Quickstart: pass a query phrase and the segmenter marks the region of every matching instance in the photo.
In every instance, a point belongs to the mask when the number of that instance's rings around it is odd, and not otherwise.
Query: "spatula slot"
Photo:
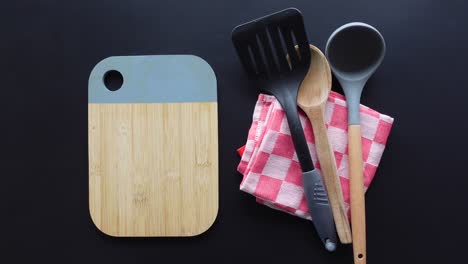
[[[256,40],[260,48],[261,53],[263,61],[265,63],[269,76],[278,72],[278,70],[273,53],[268,36],[268,30],[266,30],[259,32],[256,36]]]
[[[284,55],[280,58],[281,62],[282,60],[286,66],[287,64],[287,70],[290,71],[293,69],[291,63],[292,62],[287,60],[289,60],[289,54],[286,41],[284,38],[283,34],[283,30],[279,27],[278,28],[278,38],[279,42],[276,44],[280,46],[282,50]]]
[[[299,62],[299,58],[295,48],[295,43],[294,45],[293,40],[291,34],[293,32],[287,29],[288,28],[283,28],[281,31],[281,36],[283,37],[284,45],[285,45],[290,62],[290,66],[293,70]]]
[[[298,46],[298,43],[295,36],[294,32],[291,30],[290,32],[294,47]],[[298,50],[297,52],[300,58],[300,54]]]
[[[270,27],[268,30],[269,35],[270,39],[271,40],[270,45],[276,54],[275,59],[277,62],[278,67],[278,71],[281,72],[291,70],[290,66],[286,59],[287,55],[287,50],[286,50],[284,42],[281,36],[281,31],[279,27],[275,26],[276,27]]]
[[[265,32],[267,41],[269,46],[272,49],[268,50],[271,52],[271,57],[273,60],[275,68],[274,68],[276,72],[281,72],[283,66],[278,58],[280,57],[284,57],[285,55],[284,51],[278,51],[276,46],[275,46],[271,32],[272,31],[277,31],[278,29],[279,28],[275,27],[273,29],[270,27],[268,27]]]
[[[257,74],[259,73],[258,68],[256,64],[254,54],[252,50],[251,46],[247,46],[247,48],[249,56],[250,61],[245,64],[248,64],[250,66],[251,70],[251,72],[255,72],[253,73]]]
[[[251,41],[251,45],[249,46],[251,49],[256,67],[256,74],[262,77],[266,77],[267,73],[266,65],[265,64],[262,57],[263,57],[262,52],[262,47],[260,43],[258,41],[255,35]]]

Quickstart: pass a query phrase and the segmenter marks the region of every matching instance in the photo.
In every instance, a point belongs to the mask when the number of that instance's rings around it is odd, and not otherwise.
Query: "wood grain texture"
[[[306,113],[312,125],[315,141],[315,146],[323,178],[326,186],[329,199],[331,206],[338,235],[341,243],[346,244],[352,243],[352,234],[345,204],[340,180],[337,172],[337,168],[334,153],[328,138],[325,124],[324,111],[323,107],[315,108],[312,107],[307,109]]]
[[[350,193],[351,219],[353,238],[354,264],[365,264],[367,259],[366,252],[366,229],[365,206],[365,196],[363,172],[362,143],[360,125],[349,125],[348,129],[349,153]]]
[[[338,236],[342,244],[348,244],[352,243],[352,238],[351,229],[346,209],[340,181],[337,171],[336,162],[332,148],[328,139],[324,115],[325,107],[332,85],[331,69],[325,56],[317,47],[310,45],[311,51],[311,63],[309,70],[300,87],[297,100],[299,106],[306,114],[311,122],[314,134],[316,151],[320,164],[322,175],[327,191],[334,218]]]
[[[98,229],[111,236],[136,237],[159,236],[192,236],[200,234],[207,230],[214,222],[218,211],[218,165],[217,102],[204,103],[122,104],[88,104],[89,170],[89,205],[91,217]]]

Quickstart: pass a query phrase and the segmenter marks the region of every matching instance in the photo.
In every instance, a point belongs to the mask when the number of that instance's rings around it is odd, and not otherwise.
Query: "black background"
[[[235,171],[239,159],[234,150],[244,143],[258,91],[246,81],[230,40],[230,32],[235,25],[290,6],[297,7],[303,12],[310,41],[322,49],[331,31],[348,21],[369,22],[381,31],[387,41],[387,55],[381,67],[369,82],[363,95],[363,103],[396,118],[391,135],[374,183],[367,196],[368,240],[368,263],[446,263],[465,257],[466,242],[467,180],[467,83],[468,35],[467,2],[426,0],[362,1],[266,1],[218,1],[214,0],[182,1],[93,1],[2,1],[0,12],[0,118],[0,167],[0,263],[24,263],[43,260],[52,263],[181,263],[189,262],[282,263],[352,263],[352,248],[344,245],[334,254],[325,252],[308,222],[257,204],[252,197],[237,190],[242,177]],[[220,208],[216,223],[207,233],[195,238],[116,239],[103,235],[93,226],[88,213],[87,160],[87,80],[92,67],[100,60],[111,55],[142,55],[146,54],[195,54],[207,60],[215,70],[218,80],[220,163]],[[335,81],[333,90],[341,91]]]

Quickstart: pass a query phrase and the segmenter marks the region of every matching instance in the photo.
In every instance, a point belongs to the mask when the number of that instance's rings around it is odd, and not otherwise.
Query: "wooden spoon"
[[[315,143],[318,159],[319,160],[324,181],[328,194],[338,235],[342,244],[352,244],[352,237],[350,225],[348,220],[340,181],[337,170],[334,154],[328,139],[324,115],[325,105],[331,89],[332,80],[330,67],[325,56],[317,47],[310,45],[311,51],[311,63],[308,72],[301,85],[298,93],[297,102],[299,106],[306,114],[311,122],[315,138]]]

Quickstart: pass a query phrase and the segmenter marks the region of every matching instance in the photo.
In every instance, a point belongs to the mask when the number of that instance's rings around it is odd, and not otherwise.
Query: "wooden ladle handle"
[[[349,125],[348,130],[348,135],[349,167],[350,189],[351,222],[352,228],[354,258],[354,263],[359,264],[365,264],[367,259],[366,252],[366,227],[364,187],[363,166],[361,132],[360,125]]]

